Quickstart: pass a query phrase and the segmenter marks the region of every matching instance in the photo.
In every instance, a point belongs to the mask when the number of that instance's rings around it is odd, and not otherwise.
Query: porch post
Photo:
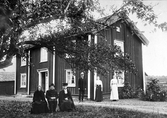
[[[53,84],[55,84],[55,51],[53,51]],[[55,48],[54,47],[54,49],[55,49]]]
[[[95,101],[96,91],[96,82],[97,76],[97,72],[98,71],[94,70],[94,99]],[[94,35],[94,44],[97,44],[97,35]]]
[[[28,63],[27,64],[28,68],[28,72],[26,73],[28,73],[27,84],[27,93],[29,96],[30,92],[30,49],[28,52]]]
[[[87,94],[88,92],[88,97],[86,98],[90,99],[90,83],[91,85],[90,80],[90,70],[88,70],[88,87],[87,92],[88,90]],[[88,35],[88,36],[89,46],[91,42],[91,35]],[[88,57],[89,59],[89,54]]]

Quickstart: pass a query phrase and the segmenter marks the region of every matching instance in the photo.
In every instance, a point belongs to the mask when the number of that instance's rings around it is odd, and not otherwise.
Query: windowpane
[[[41,48],[40,53],[40,62],[43,62],[48,61],[48,53],[47,48],[43,48],[45,47]]]
[[[76,85],[76,78],[71,69],[67,69],[66,72],[66,82],[68,83],[68,87],[75,87]]]
[[[22,88],[26,88],[26,73],[21,73],[20,82],[21,83],[20,87]]]
[[[26,64],[26,57],[21,57],[21,66],[25,66]]]

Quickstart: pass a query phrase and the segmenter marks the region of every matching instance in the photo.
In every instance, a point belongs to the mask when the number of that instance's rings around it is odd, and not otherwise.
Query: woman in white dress
[[[117,82],[116,75],[115,73],[112,80],[111,78],[110,84],[111,92],[110,96],[110,100],[117,101],[119,99],[118,95],[118,91]]]

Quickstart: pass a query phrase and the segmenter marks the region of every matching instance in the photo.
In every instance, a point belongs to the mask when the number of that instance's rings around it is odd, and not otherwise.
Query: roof
[[[134,32],[142,42],[144,45],[148,45],[149,43],[148,39],[146,38],[136,26],[130,19],[127,15],[122,16],[120,12],[119,14],[115,14],[104,17],[97,20],[97,22],[99,22],[105,25],[109,26],[117,22],[117,21],[124,20],[127,25],[130,26],[131,30],[135,31]],[[105,27],[104,25],[103,30]]]
[[[0,82],[7,81],[14,81],[15,79],[15,72],[0,72]]]

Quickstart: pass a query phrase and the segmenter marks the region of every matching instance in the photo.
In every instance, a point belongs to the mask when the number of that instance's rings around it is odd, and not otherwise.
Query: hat
[[[67,86],[69,84],[67,83],[63,83],[63,86]]]
[[[55,86],[53,83],[49,85],[49,87],[53,86],[54,88]]]

